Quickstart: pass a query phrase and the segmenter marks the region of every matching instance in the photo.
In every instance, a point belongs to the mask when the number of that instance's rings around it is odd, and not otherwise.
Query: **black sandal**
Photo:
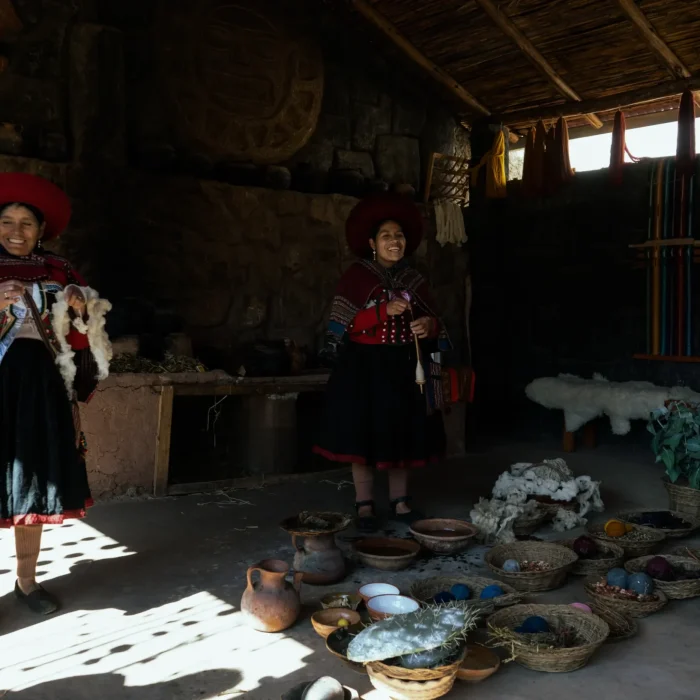
[[[367,501],[356,502],[355,507],[358,514],[355,522],[357,530],[362,533],[373,533],[378,531],[378,520],[374,512],[374,508],[375,504],[373,500],[365,500]],[[371,506],[372,510],[372,515],[366,516],[359,516],[359,509],[366,506]]]
[[[14,592],[17,599],[24,603],[29,609],[38,614],[47,615],[54,613],[59,609],[59,603],[57,599],[40,586],[29,594],[25,594],[20,588],[18,582],[16,582]]]
[[[404,496],[390,501],[392,517],[392,521],[400,522],[409,526],[417,521],[425,518],[424,514],[416,510],[412,510],[407,513],[397,513],[396,508],[398,504],[407,503],[412,499],[408,496]]]

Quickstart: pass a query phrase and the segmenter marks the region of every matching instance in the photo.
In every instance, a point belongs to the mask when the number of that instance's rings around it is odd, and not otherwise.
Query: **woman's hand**
[[[64,294],[67,305],[82,315],[85,309],[86,303],[83,295],[79,288],[75,285],[69,285],[65,290]]]
[[[21,282],[12,280],[10,281],[0,282],[0,310],[3,310],[13,304],[17,303],[21,300],[25,287]]]
[[[397,298],[387,303],[387,314],[390,316],[397,316],[402,314],[410,308],[410,304],[406,300],[402,298]]]
[[[433,326],[433,318],[425,316],[413,321],[410,326],[412,332],[420,339],[427,338],[431,333]]]

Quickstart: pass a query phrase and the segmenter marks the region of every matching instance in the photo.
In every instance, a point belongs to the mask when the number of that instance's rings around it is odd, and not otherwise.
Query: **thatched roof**
[[[700,90],[700,26],[700,0],[349,0],[359,15],[389,42],[398,43],[391,27],[434,67],[433,73],[458,101],[459,96],[442,77],[446,76],[474,98],[477,108],[462,100],[461,110],[467,122],[485,114],[479,105],[514,128],[531,123],[539,116],[553,118],[558,112],[571,116],[570,126],[612,120],[616,107],[629,105],[628,98],[648,98],[627,114],[657,112],[678,104],[677,95],[687,86]],[[600,108],[589,117],[575,116],[577,101]],[[406,57],[415,58],[405,46],[401,47]],[[380,26],[383,17],[389,27]]]

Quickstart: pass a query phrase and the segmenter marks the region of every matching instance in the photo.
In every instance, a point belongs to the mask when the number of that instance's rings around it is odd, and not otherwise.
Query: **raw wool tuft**
[[[575,432],[591,420],[604,415],[609,416],[612,432],[617,435],[626,435],[631,429],[630,420],[647,420],[654,410],[663,406],[668,399],[676,399],[700,402],[700,395],[686,387],[661,387],[648,382],[635,381],[621,382],[612,382],[599,374],[594,374],[592,379],[585,379],[571,374],[561,374],[557,377],[537,378],[525,388],[526,395],[533,401],[549,409],[563,410],[567,432]]]
[[[102,381],[108,377],[110,364],[113,355],[112,346],[105,329],[106,315],[112,307],[110,302],[100,298],[98,293],[90,287],[80,287],[74,285],[79,289],[86,301],[87,323],[82,318],[76,318],[71,322],[68,305],[65,299],[65,291],[59,292],[51,311],[51,324],[61,350],[57,356],[56,361],[70,398],[73,399],[73,387],[77,370],[74,360],[75,354],[67,341],[71,324],[81,333],[87,335],[90,349],[98,368],[96,379]]]
[[[506,544],[516,539],[513,530],[514,521],[521,515],[529,513],[538,508],[532,496],[544,496],[556,501],[566,502],[577,501],[578,513],[560,508],[555,517],[553,528],[561,532],[583,525],[587,522],[584,516],[591,511],[603,511],[604,507],[600,494],[600,482],[595,482],[588,476],[576,477],[563,459],[546,460],[539,464],[518,463],[499,476],[493,489],[491,500],[481,499],[471,513],[472,522],[479,527],[482,537],[487,540],[492,539]]]

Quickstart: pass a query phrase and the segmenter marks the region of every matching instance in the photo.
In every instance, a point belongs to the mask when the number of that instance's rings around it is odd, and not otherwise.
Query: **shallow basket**
[[[592,601],[590,606],[594,613],[602,619],[608,624],[610,631],[605,643],[613,643],[629,639],[637,634],[639,626],[635,619],[597,601]]]
[[[662,591],[671,600],[682,600],[700,596],[700,579],[675,581],[665,581],[654,579],[656,591]],[[671,555],[659,555],[664,557],[673,566],[680,567],[687,571],[700,571],[700,564],[691,558]],[[647,563],[654,557],[652,555],[631,560],[625,563],[625,569],[630,573],[646,572]]]
[[[527,617],[536,616],[544,618],[552,627],[565,626],[574,628],[578,638],[584,642],[579,646],[568,648],[541,648],[514,644],[511,649],[516,662],[523,666],[532,670],[553,673],[563,673],[577,670],[585,666],[596,651],[606,640],[609,634],[608,624],[595,614],[582,611],[567,605],[517,605],[497,612],[488,619],[489,628],[499,628],[516,629]]]
[[[499,580],[473,576],[437,576],[417,581],[410,586],[410,596],[424,604],[430,604],[437,593],[450,590],[454,584],[465,584],[470,590],[473,596],[464,604],[487,607],[489,603],[497,608],[507,607],[521,602],[522,596],[513,587]],[[483,600],[479,598],[482,590],[491,585],[499,585],[504,591],[506,595],[495,598]]]
[[[682,538],[690,536],[700,528],[700,517],[696,517],[679,511],[672,511],[667,511],[673,516],[685,520],[688,524],[687,528],[668,529],[656,528],[646,525],[641,527],[648,527],[664,534],[668,538]],[[619,513],[616,517],[622,521],[630,524],[637,525],[635,521],[635,516],[641,516],[643,513],[664,510],[650,508],[645,510],[627,511]]]
[[[548,518],[550,514],[538,506],[537,510],[530,514],[523,514],[516,519],[513,524],[513,532],[516,536],[525,537],[532,535],[538,530]]]
[[[588,534],[599,542],[615,544],[624,550],[625,559],[629,559],[654,554],[661,548],[666,538],[664,533],[654,529],[634,525],[635,529],[646,531],[648,539],[642,540],[624,540],[621,538],[613,538],[605,534],[604,527],[604,523],[597,524],[589,524],[587,528]]]
[[[570,548],[557,544],[541,542],[517,542],[515,543],[498,545],[489,551],[485,557],[485,562],[490,569],[519,592],[534,592],[552,590],[558,588],[564,584],[567,574],[579,558]],[[544,561],[552,565],[552,569],[540,572],[504,572],[501,567],[507,559],[514,559],[520,562],[525,561]]]
[[[597,559],[584,559],[579,557],[577,561],[573,566],[571,570],[571,574],[589,576],[606,574],[610,569],[622,566],[625,557],[625,553],[623,548],[615,544],[598,540],[596,543],[600,551],[610,556]],[[575,539],[558,541],[558,543],[573,550]]]
[[[394,700],[434,700],[448,694],[452,689],[455,683],[456,675],[446,676],[438,680],[418,681],[402,680],[389,677],[379,671],[368,666],[367,670],[372,686]]]
[[[669,500],[669,509],[696,518],[700,518],[700,490],[677,484],[673,484],[664,477],[663,482],[668,494]]]
[[[661,589],[653,592],[658,596],[658,601],[644,602],[614,599],[608,596],[602,595],[595,591],[593,586],[599,579],[594,579],[586,582],[584,587],[587,595],[592,600],[594,605],[603,605],[631,618],[643,618],[648,616],[657,612],[667,605],[668,599]]]
[[[528,499],[536,502],[539,510],[543,513],[543,520],[553,520],[556,516],[559,510],[561,509],[574,512],[578,510],[578,503],[575,501],[566,502],[566,501],[550,503],[544,503],[539,501],[535,498]]]
[[[670,554],[676,556],[693,559],[700,561],[700,548],[694,547],[681,546],[675,548],[671,550]]]
[[[391,679],[410,681],[429,681],[438,680],[448,677],[456,677],[458,671],[466,655],[466,646],[459,656],[452,663],[434,668],[424,669],[408,669],[398,666],[389,665],[379,661],[371,662],[366,665],[367,670],[374,670]]]

